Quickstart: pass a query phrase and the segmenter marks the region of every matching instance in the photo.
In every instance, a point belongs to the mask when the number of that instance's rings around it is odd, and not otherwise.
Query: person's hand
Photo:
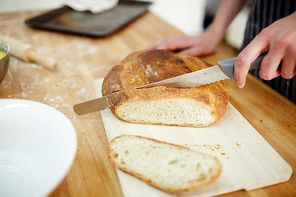
[[[223,37],[228,26],[235,17],[244,6],[247,0],[235,0],[231,1],[227,0],[222,0],[216,13],[214,19],[208,27],[206,31],[200,35],[196,36],[189,36],[173,37],[157,41],[148,46],[148,49],[162,49],[174,51],[179,51],[179,53],[183,55],[196,56],[200,56],[210,54],[214,52],[216,48],[223,38]]]
[[[264,52],[268,52],[266,56],[263,58],[260,69],[259,74],[260,77],[265,80],[270,80],[280,75],[284,78],[289,79],[293,77],[296,73],[296,11],[294,13],[286,17],[275,22],[266,28],[261,31],[245,49],[241,51],[237,58],[234,71],[234,77],[236,81],[238,87],[242,88],[245,84],[247,75],[251,64],[260,54]],[[279,67],[280,63],[282,63],[280,69]]]
[[[153,43],[148,46],[148,49],[161,49],[174,51],[178,51],[179,54],[193,56],[200,56],[210,54],[214,52],[217,46],[222,39],[223,35],[219,36],[215,35],[209,31],[197,36],[189,36],[171,37],[161,40],[157,41]]]

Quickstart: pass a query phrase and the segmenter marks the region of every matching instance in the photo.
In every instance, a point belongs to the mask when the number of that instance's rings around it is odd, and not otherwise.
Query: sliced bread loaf
[[[110,143],[108,149],[108,156],[114,165],[121,170],[131,174],[134,176],[139,178],[151,185],[167,192],[179,192],[191,190],[199,188],[214,182],[220,174],[221,170],[221,166],[216,158],[211,156],[188,149],[188,148],[156,140],[139,136],[127,135],[123,135],[113,139]]]
[[[187,126],[201,127],[208,126],[215,123],[221,119],[226,112],[229,96],[228,87],[225,81],[221,81],[193,88],[179,88],[159,86],[151,88],[139,89],[130,89],[140,86],[184,74],[209,67],[210,65],[196,57],[185,56],[174,53],[170,51],[162,50],[154,50],[148,51],[136,52],[128,56],[118,65],[112,68],[104,79],[102,87],[102,92],[103,96],[111,94],[106,101],[107,105],[114,114],[119,118],[128,122],[136,123],[164,125]],[[116,92],[119,90],[128,90],[123,92]]]

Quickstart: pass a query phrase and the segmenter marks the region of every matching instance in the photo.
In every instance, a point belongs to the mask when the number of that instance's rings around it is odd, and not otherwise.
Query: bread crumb
[[[242,147],[243,142],[238,143],[240,142],[236,142],[236,144],[239,148]]]

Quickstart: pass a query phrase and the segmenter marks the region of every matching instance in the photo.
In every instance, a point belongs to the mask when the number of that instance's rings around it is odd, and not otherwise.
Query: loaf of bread
[[[188,149],[188,148],[139,136],[127,135],[123,135],[113,139],[110,143],[107,150],[108,156],[113,164],[119,169],[136,177],[155,187],[167,192],[181,192],[196,189],[211,184],[217,179],[221,172],[221,166],[217,159],[211,156]]]
[[[218,121],[226,112],[229,96],[228,87],[225,81],[221,81],[193,88],[180,88],[159,86],[151,88],[136,89],[132,89],[140,86],[199,70],[209,67],[210,65],[196,57],[186,56],[178,54],[165,50],[152,50],[148,51],[135,52],[126,57],[120,64],[113,67],[104,79],[102,86],[102,94],[107,95],[111,94],[106,101],[108,108],[119,118],[128,122],[136,123],[164,125],[187,126],[201,127],[208,126]],[[120,90],[125,90],[127,91],[110,94]]]

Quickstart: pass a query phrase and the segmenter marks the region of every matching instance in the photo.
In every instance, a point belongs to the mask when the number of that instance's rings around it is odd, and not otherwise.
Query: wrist
[[[205,34],[207,34],[214,42],[218,44],[219,43],[221,42],[225,34],[226,29],[218,25],[215,25],[215,23],[213,23],[209,25],[205,32]]]

